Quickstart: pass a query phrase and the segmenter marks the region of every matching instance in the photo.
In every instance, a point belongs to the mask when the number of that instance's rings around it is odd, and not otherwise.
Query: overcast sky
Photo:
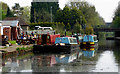
[[[113,15],[114,17],[114,12],[118,5],[118,3],[120,0],[85,0],[96,7],[96,11],[101,15],[99,16],[102,16],[106,22],[111,22],[112,20]],[[14,6],[14,3],[19,3],[21,7],[22,6],[30,6],[31,5],[31,1],[33,0],[0,0],[1,1],[2,1],[8,4],[9,8],[10,7]],[[65,3],[67,3],[68,0],[59,0],[60,3],[60,7],[63,8]]]

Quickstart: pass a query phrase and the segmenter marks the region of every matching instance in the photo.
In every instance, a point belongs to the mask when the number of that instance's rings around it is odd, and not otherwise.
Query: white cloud
[[[118,5],[119,0],[85,0],[87,1],[94,5],[95,5],[96,9],[96,12],[97,10],[101,17],[102,16],[106,22],[111,22],[114,14],[114,12]]]

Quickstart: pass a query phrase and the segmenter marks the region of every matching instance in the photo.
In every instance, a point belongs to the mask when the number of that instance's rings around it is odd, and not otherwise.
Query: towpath
[[[19,45],[13,44],[13,45],[9,47],[1,46],[0,47],[0,51],[4,51],[11,52],[16,51],[16,48],[21,47],[29,47],[33,46],[33,44],[27,45]]]

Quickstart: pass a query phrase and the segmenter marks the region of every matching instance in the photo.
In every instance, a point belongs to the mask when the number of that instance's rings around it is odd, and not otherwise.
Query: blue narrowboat
[[[77,43],[77,39],[74,37],[57,37],[55,41],[55,46],[56,44],[55,49],[57,49],[62,52],[66,52],[71,53],[69,52],[74,51],[78,49],[79,49],[79,44]]]
[[[83,37],[83,41],[80,45],[81,48],[94,48],[97,43],[98,43],[97,36],[98,35],[86,35]]]
[[[77,38],[78,45],[79,44],[83,41],[83,35],[76,35],[78,34],[72,36]]]

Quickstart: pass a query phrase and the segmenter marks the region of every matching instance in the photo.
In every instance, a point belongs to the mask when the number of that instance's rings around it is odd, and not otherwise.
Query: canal
[[[6,58],[2,59],[1,68],[1,72],[34,72],[118,72],[119,70],[119,62],[120,54],[117,53],[120,52],[120,41],[110,40],[106,40],[103,38],[104,39],[100,39],[98,45],[95,49],[94,51],[83,51],[79,49],[78,50],[73,52],[69,54],[40,54],[36,55],[31,52],[28,53],[24,55],[11,57]]]

